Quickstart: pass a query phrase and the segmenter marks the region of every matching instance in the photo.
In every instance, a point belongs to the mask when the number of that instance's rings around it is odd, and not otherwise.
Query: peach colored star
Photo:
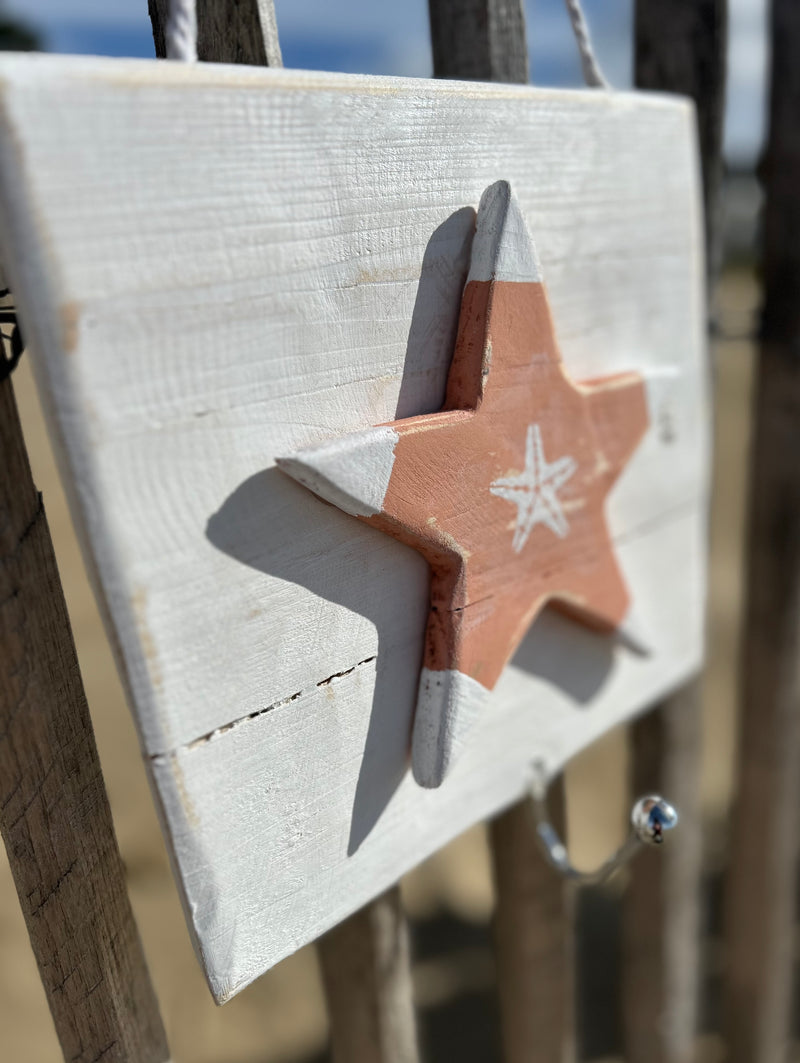
[[[431,568],[430,604],[413,734],[413,769],[420,784],[438,787],[500,675],[536,615],[548,601],[599,630],[619,629],[629,614],[629,596],[615,557],[604,513],[605,498],[648,427],[645,387],[639,375],[630,372],[576,385],[566,374],[558,349],[537,255],[518,205],[506,182],[488,187],[481,200],[444,408],[438,413],[408,418],[345,436],[278,461],[282,469],[323,498],[420,551]]]

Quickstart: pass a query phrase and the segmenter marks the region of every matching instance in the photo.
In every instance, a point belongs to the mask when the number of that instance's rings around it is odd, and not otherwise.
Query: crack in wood
[[[189,742],[182,748],[187,751],[201,747],[216,739],[249,722],[263,716],[276,709],[281,708],[301,698],[308,690],[300,690],[263,708],[246,715],[215,729]],[[359,668],[373,662],[377,659],[377,655],[373,655],[358,662],[350,668],[333,674],[315,683],[315,688],[321,688],[340,678],[350,675]],[[172,751],[153,754],[148,758],[154,762],[162,761],[174,757],[177,751]]]
[[[65,870],[60,874],[58,879],[45,896],[30,912],[31,917],[36,916],[55,895],[60,889],[64,882],[69,876],[78,863],[77,858],[72,860]]]
[[[107,1044],[86,1063],[99,1063],[112,1049],[116,1047],[118,1043],[118,1039],[114,1039]],[[85,1050],[82,1046],[80,1051],[75,1055],[70,1058],[70,1063],[81,1063]]]
[[[43,789],[45,784],[57,765],[57,758],[54,758],[50,763],[46,771],[40,779],[36,781],[35,789],[14,819],[7,824],[7,829],[9,832],[13,831],[25,816],[36,801],[42,795]],[[3,804],[1,810],[4,812],[11,801],[10,796],[8,801]],[[17,787],[15,793],[22,787]]]
[[[34,530],[38,522],[43,518],[45,513],[42,493],[37,491],[37,505],[32,516],[19,535],[16,542],[11,549],[0,558],[0,564],[4,564],[9,560],[15,556]],[[10,599],[18,596],[19,591],[17,587],[8,597]]]
[[[118,1043],[116,1039],[115,1039],[110,1042],[102,1049],[99,1052],[89,1063],[97,1063],[111,1051]]]
[[[73,967],[64,975],[60,981],[51,986],[51,992],[54,993],[63,992],[66,984],[69,979],[73,977],[78,970],[78,966],[77,965]]]
[[[314,685],[318,688],[329,684],[335,679],[346,676],[354,672],[358,667],[376,660],[376,654],[360,662],[348,669],[340,672],[335,673],[325,679],[319,681]]]

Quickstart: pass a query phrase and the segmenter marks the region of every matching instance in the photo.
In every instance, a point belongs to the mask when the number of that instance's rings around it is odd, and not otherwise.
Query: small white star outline
[[[537,423],[528,426],[526,441],[525,468],[518,475],[497,479],[490,486],[491,493],[517,506],[517,516],[512,545],[515,552],[519,553],[525,545],[534,527],[542,522],[559,538],[564,539],[569,531],[569,525],[556,492],[575,474],[578,465],[571,456],[563,456],[551,464],[545,460],[541,431]]]

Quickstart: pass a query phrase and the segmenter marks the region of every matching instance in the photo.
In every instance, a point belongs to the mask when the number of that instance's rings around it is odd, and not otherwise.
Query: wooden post
[[[754,442],[752,451],[746,611],[743,632],[739,775],[732,821],[730,863],[726,886],[725,1032],[730,1063],[778,1063],[789,1057],[800,795],[800,467],[800,181],[800,64],[800,7],[792,0],[773,0],[771,17],[772,69],[769,135],[761,170],[765,196],[763,261],[764,305],[756,387]]]
[[[687,1063],[694,1057],[699,981],[699,905],[702,865],[698,788],[701,734],[699,679],[680,690],[632,725],[632,787],[635,793],[661,791],[681,810],[680,837],[662,852],[643,853],[633,864],[624,907],[623,1017],[626,1057],[631,1063]],[[697,106],[699,142],[703,171],[709,290],[713,283],[720,258],[719,196],[722,168],[721,151],[724,104],[727,0],[678,0],[666,10],[661,0],[637,0],[635,11],[635,81],[640,88],[674,92],[690,96]]]
[[[256,65],[283,66],[275,16],[273,0],[196,0],[197,22],[197,46],[198,58],[203,61]],[[165,31],[169,9],[169,0],[147,0],[156,53],[160,59],[166,56]]]
[[[508,1063],[569,1061],[574,1055],[573,1010],[573,967],[574,935],[572,890],[546,863],[537,846],[528,800],[513,806],[491,823],[490,838],[497,896],[495,916],[496,955],[503,1040]],[[429,0],[435,78],[443,77],[528,83],[529,69],[523,4],[518,0]],[[553,786],[550,799],[554,819],[562,828],[565,820],[564,785]]]
[[[728,0],[675,0],[666,7],[661,0],[635,0],[635,85],[641,89],[672,92],[690,97],[696,105],[704,196],[708,275],[710,284],[715,281],[721,262],[722,242],[720,193],[723,173],[722,142],[726,87]]]
[[[402,911],[399,888],[395,887],[326,934],[318,943],[318,951],[331,1023],[331,1040],[334,1063],[417,1063],[418,1051],[410,972],[410,957],[406,919]]]
[[[645,849],[632,863],[623,914],[623,1019],[626,1062],[636,1063],[687,1063],[694,1059],[699,987],[699,945],[702,844],[697,780],[699,775],[701,728],[699,682],[693,682],[631,727],[631,788],[634,793],[662,792],[675,802],[681,817],[679,832],[661,850]]]
[[[529,77],[524,8],[520,0],[429,0],[429,10],[434,70],[434,76],[440,78],[469,79],[516,83],[527,83]]]
[[[538,847],[530,803],[521,801],[491,823],[490,836],[497,901],[495,920],[495,941],[499,998],[506,1063],[560,1063],[574,1059],[574,890],[544,860]],[[549,797],[553,810],[552,821],[563,838],[565,801],[563,777],[552,785]]]
[[[69,623],[42,501],[32,480],[10,378],[0,382],[0,640],[0,826],[18,894],[65,1060],[82,1063],[103,1059],[109,1063],[163,1063],[169,1057],[166,1039],[130,904]]]

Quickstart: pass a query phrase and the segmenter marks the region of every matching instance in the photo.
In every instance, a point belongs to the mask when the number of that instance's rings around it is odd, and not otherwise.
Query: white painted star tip
[[[423,668],[419,684],[412,743],[412,766],[414,777],[421,786],[432,789],[440,786],[452,765],[458,757],[475,722],[489,697],[489,690],[474,679],[454,669],[436,670]]]
[[[542,282],[542,272],[535,246],[528,230],[518,201],[507,181],[497,181],[486,189],[482,196],[478,210],[468,281],[491,281]]]
[[[615,630],[617,640],[639,655],[648,656],[653,652],[653,641],[652,634],[635,609],[631,608]]]
[[[355,516],[374,516],[382,509],[394,462],[394,450],[399,437],[396,431],[387,425],[350,434],[275,460],[280,469],[324,500]]]

